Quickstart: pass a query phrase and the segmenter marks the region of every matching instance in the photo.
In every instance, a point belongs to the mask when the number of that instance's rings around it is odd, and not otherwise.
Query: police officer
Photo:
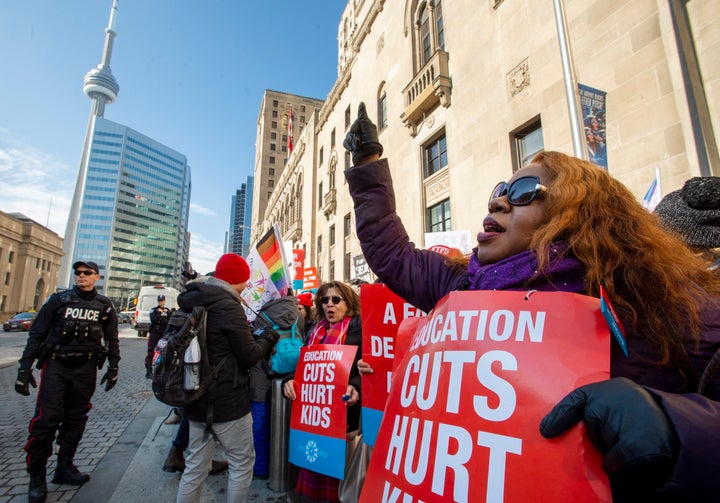
[[[157,298],[158,305],[151,309],[149,316],[151,324],[148,339],[147,354],[145,359],[146,375],[145,377],[149,379],[152,378],[152,361],[155,348],[158,342],[162,337],[168,324],[169,319],[174,311],[166,307],[166,299],[165,295],[158,295]]]
[[[25,446],[27,470],[30,476],[29,502],[43,502],[46,498],[46,463],[52,452],[56,433],[58,446],[57,465],[52,482],[58,484],[81,485],[90,479],[89,475],[80,473],[73,461],[79,443],[83,434],[91,405],[90,400],[95,390],[98,368],[102,368],[106,357],[109,361],[108,368],[101,381],[107,392],[117,383],[120,356],[116,313],[111,301],[97,292],[94,285],[99,278],[98,264],[90,261],[78,261],[73,264],[75,283],[74,288],[53,294],[42,307],[29,333],[28,342],[21,358],[15,389],[20,394],[29,396],[29,386],[38,387],[31,371],[36,359],[38,368],[42,369],[42,384],[38,392],[35,414],[30,423],[28,440]]]

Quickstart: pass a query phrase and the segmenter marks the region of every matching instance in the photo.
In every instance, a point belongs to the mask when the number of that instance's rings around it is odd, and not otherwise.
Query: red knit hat
[[[297,298],[299,304],[304,306],[308,308],[312,308],[312,293],[310,292],[306,292],[298,295]]]
[[[240,256],[236,254],[231,253],[220,256],[215,268],[215,277],[228,283],[233,285],[245,282],[250,278],[250,270],[246,261]]]

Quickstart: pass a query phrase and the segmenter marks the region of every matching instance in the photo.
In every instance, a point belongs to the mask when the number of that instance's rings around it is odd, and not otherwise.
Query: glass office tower
[[[76,245],[72,253],[74,260],[91,260],[99,263],[101,278],[96,287],[120,306],[125,307],[143,285],[179,286],[181,273],[189,251],[188,217],[191,187],[190,170],[185,156],[130,128],[98,117],[93,130],[78,225]]]
[[[227,251],[231,253],[235,253],[244,257],[248,256],[250,243],[250,233],[253,193],[253,176],[248,176],[245,183],[242,183],[240,189],[236,191],[236,195],[232,196],[230,222],[230,227],[228,235],[228,240]]]

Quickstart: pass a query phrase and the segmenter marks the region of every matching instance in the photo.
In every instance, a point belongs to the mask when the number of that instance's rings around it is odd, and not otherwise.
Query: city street
[[[146,349],[146,339],[137,337],[136,332],[127,325],[121,325],[120,334],[121,357],[119,380],[115,388],[106,393],[99,383],[104,370],[98,373],[98,386],[92,401],[93,406],[86,429],[74,462],[81,471],[91,474],[91,480],[81,487],[51,484],[55,463],[54,456],[48,464],[48,501],[100,502],[117,501],[152,501],[156,503],[171,502],[175,500],[180,473],[163,473],[162,465],[176,431],[176,425],[162,424],[171,408],[154,399],[149,380],[144,378],[144,357]],[[27,502],[28,476],[25,469],[23,446],[26,440],[28,423],[33,415],[37,391],[31,387],[31,396],[25,398],[14,391],[17,362],[23,351],[27,336],[26,332],[0,333],[0,400],[3,404],[0,420],[0,479],[0,503]],[[225,473],[207,477],[201,502],[224,502],[227,477]],[[289,494],[269,490],[267,480],[254,480],[249,501],[258,502],[290,502]],[[36,369],[33,376],[39,381],[40,372]]]

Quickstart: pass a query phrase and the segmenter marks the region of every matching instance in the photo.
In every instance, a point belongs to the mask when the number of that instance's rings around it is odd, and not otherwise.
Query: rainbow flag
[[[241,295],[247,306],[246,311],[248,321],[253,321],[256,315],[255,313],[261,309],[264,304],[271,300],[287,296],[291,282],[291,278],[285,251],[277,223],[259,241],[257,245],[251,249],[246,259],[250,268],[250,276],[246,288]]]
[[[284,254],[284,250],[276,223],[272,229],[261,238],[256,246],[259,256],[267,268],[270,275],[270,280],[282,297],[288,294],[289,283],[289,279],[286,273],[287,268]]]

